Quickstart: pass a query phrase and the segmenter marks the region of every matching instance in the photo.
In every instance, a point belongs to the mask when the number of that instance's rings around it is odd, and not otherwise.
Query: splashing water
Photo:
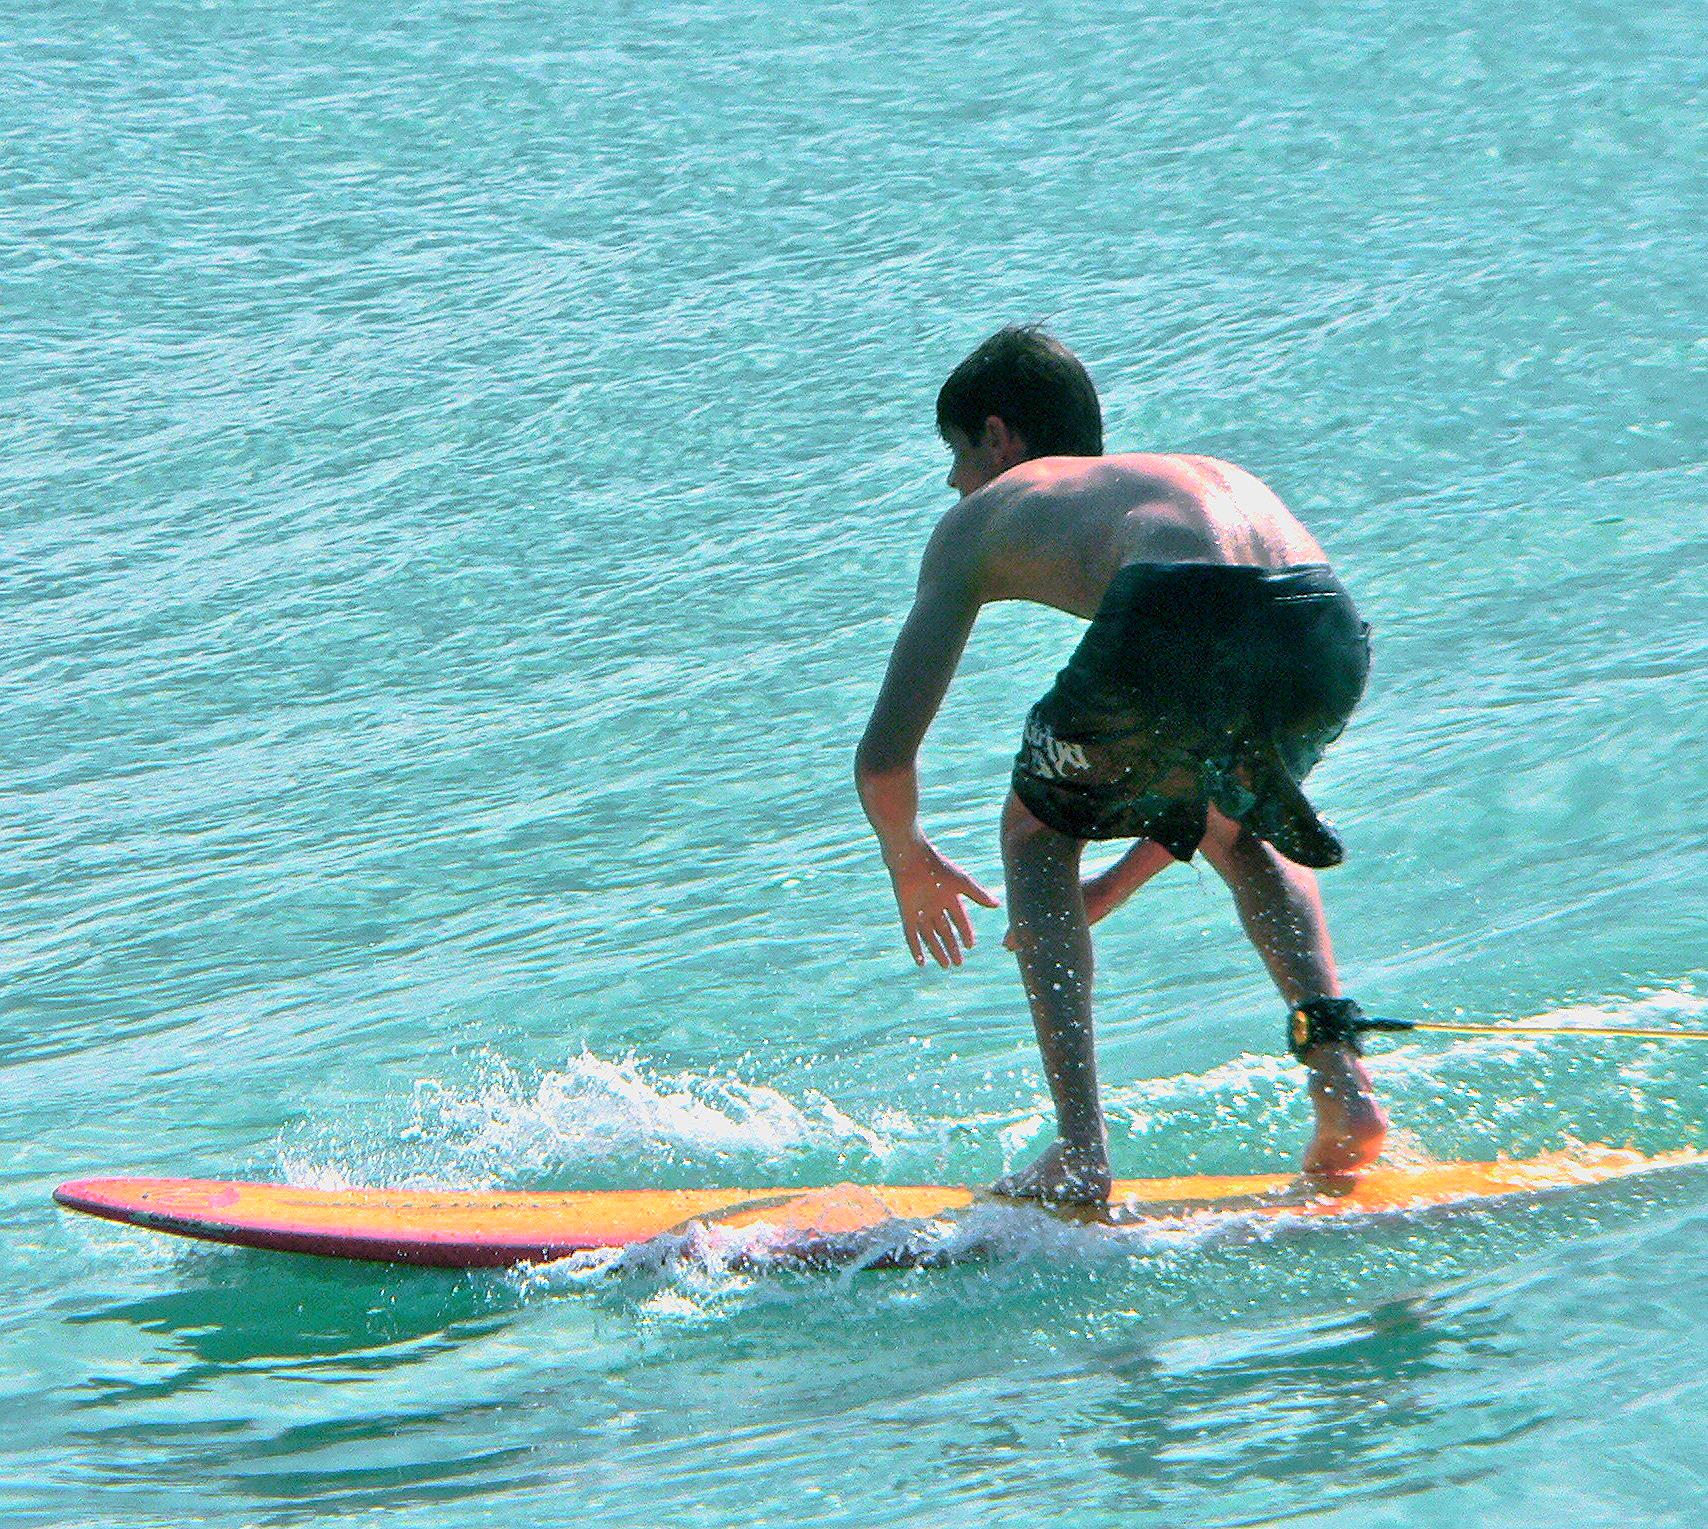
[[[392,1139],[375,1151],[364,1142],[289,1147],[280,1154],[289,1182],[322,1187],[391,1183],[401,1187],[490,1187],[513,1183],[545,1188],[567,1176],[616,1175],[626,1184],[657,1183],[662,1171],[749,1172],[792,1154],[855,1156],[875,1165],[893,1152],[892,1133],[911,1124],[893,1111],[880,1129],[861,1124],[822,1096],[809,1095],[799,1104],[775,1088],[730,1078],[686,1073],[654,1075],[633,1055],[613,1061],[585,1052],[534,1080],[500,1058],[483,1057],[474,1081],[463,1086],[432,1079],[417,1083],[405,1118]]]

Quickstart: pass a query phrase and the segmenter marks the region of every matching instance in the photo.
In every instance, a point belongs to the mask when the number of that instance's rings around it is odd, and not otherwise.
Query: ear
[[[1003,471],[1028,459],[1029,451],[1023,438],[1008,426],[1000,416],[992,414],[986,418],[981,444],[991,451]]]

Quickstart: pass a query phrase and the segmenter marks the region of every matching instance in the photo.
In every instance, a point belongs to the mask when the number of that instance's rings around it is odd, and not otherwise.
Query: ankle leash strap
[[[1360,1036],[1367,1031],[1402,1032],[1415,1028],[1409,1021],[1374,1018],[1366,1015],[1355,1000],[1343,998],[1318,998],[1296,1007],[1290,1014],[1288,1045],[1293,1056],[1302,1062],[1310,1050],[1320,1045],[1346,1044],[1357,1055],[1364,1054]]]

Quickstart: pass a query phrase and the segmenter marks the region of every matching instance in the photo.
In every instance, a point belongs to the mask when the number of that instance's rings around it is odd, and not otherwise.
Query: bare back
[[[1020,599],[1043,603],[1090,620],[1117,570],[1136,561],[1247,565],[1268,568],[1327,562],[1321,546],[1260,480],[1233,465],[1205,456],[1133,454],[1098,458],[1050,457],[1022,463],[961,502],[945,520],[958,522],[953,539],[964,552],[980,601]]]

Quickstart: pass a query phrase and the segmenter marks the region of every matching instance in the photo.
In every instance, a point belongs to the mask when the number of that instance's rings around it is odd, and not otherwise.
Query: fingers
[[[934,923],[934,932],[940,945],[947,956],[948,964],[955,967],[962,965],[964,960],[960,943],[956,937],[956,932],[946,910],[939,910]],[[954,905],[959,912],[958,899]]]
[[[905,875],[892,870],[907,946],[917,966],[924,966],[927,954],[944,969],[963,965],[966,952],[977,943],[969,911],[962,901],[963,896],[987,908],[999,908],[1001,900],[959,868],[934,853],[924,866],[909,869]]]
[[[954,964],[946,950],[942,933],[931,922],[927,921],[921,924],[919,932],[921,940],[940,966],[947,968]]]
[[[977,943],[969,914],[961,899],[963,895],[985,907],[994,909],[1000,906],[999,899],[973,878],[951,862],[944,860],[941,864],[940,889],[948,915],[966,948],[971,949]],[[956,965],[961,964],[957,953]]]
[[[969,875],[952,864],[945,863],[948,879],[957,891],[971,898],[975,902],[987,908],[995,908],[1001,905],[997,897]]]
[[[910,918],[904,919],[904,928],[910,949],[917,965],[924,966],[924,951],[943,968],[960,967],[964,960],[961,944],[945,911],[940,909],[921,909]]]
[[[951,895],[947,903],[947,910],[955,928],[959,933],[966,947],[970,949],[975,945],[974,934],[969,914],[960,897]]]

